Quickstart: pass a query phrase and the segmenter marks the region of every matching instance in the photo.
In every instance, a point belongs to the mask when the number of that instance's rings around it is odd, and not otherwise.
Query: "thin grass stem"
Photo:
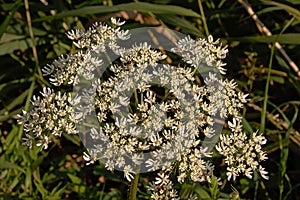
[[[205,12],[204,14],[203,6],[201,0],[198,0],[198,4],[202,20],[204,29],[205,31],[206,36],[209,36],[210,35],[208,27],[206,21]]]

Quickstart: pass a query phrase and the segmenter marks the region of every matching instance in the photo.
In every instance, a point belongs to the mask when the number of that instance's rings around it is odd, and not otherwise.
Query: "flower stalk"
[[[136,200],[137,198],[137,191],[139,179],[139,173],[136,173],[134,176],[134,178],[131,182],[129,194],[129,200]]]

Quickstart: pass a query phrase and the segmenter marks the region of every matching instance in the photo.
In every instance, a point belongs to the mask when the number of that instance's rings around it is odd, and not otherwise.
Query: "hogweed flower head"
[[[251,179],[254,170],[258,170],[263,178],[267,178],[267,172],[259,163],[268,158],[261,146],[266,143],[266,139],[256,132],[251,135],[245,135],[239,112],[247,101],[247,95],[236,91],[237,84],[233,80],[223,79],[220,74],[225,75],[226,71],[224,60],[228,52],[227,47],[223,47],[218,40],[214,41],[211,35],[206,39],[195,40],[189,37],[183,37],[174,44],[168,43],[168,51],[160,51],[157,45],[148,42],[134,43],[128,47],[128,43],[131,32],[121,29],[122,22],[112,18],[112,26],[102,23],[96,23],[88,31],[76,30],[69,31],[67,35],[81,51],[77,53],[61,57],[43,69],[43,74],[50,77],[50,81],[54,86],[69,85],[74,86],[73,92],[61,93],[45,87],[41,97],[34,96],[32,102],[32,110],[19,115],[19,122],[24,124],[25,135],[24,144],[30,147],[36,145],[46,148],[53,137],[59,136],[63,133],[72,134],[78,133],[86,143],[88,153],[84,153],[83,157],[87,164],[92,164],[99,160],[105,163],[106,169],[111,170],[117,169],[124,171],[124,177],[130,182],[133,178],[135,173],[161,170],[148,188],[152,193],[151,199],[178,199],[178,194],[173,188],[173,182],[183,183],[187,180],[195,182],[211,182],[214,170],[214,164],[210,160],[213,154],[213,145],[221,133],[220,141],[215,148],[220,155],[224,156],[227,167],[227,178],[235,180],[241,173]],[[221,134],[222,127],[226,120],[231,134]],[[158,31],[154,27],[143,32],[139,30],[142,34]],[[167,61],[165,58],[174,59],[177,63]],[[169,52],[176,54],[178,58],[171,57]],[[176,171],[176,176],[168,175]],[[217,181],[221,184],[221,178]]]
[[[92,51],[96,53],[104,52],[108,49],[104,48],[107,47],[112,50],[117,51],[121,47],[116,44],[117,40],[125,40],[129,38],[128,31],[121,30],[120,26],[124,24],[123,22],[120,22],[113,18],[112,17],[111,21],[115,27],[107,25],[107,24],[97,22],[85,32],[81,30],[72,30],[67,33],[68,38],[72,40],[73,40],[73,44],[77,47],[81,49],[87,49],[88,51]]]
[[[263,178],[268,179],[266,175],[267,173],[264,169],[259,163],[262,161],[267,159],[266,153],[262,149],[262,145],[266,144],[266,140],[264,136],[261,135],[256,132],[249,136],[248,136],[237,126],[240,126],[238,122],[237,124],[231,124],[230,128],[234,131],[229,135],[220,135],[221,142],[216,146],[217,151],[222,155],[226,157],[225,159],[225,163],[228,167],[227,168],[227,172],[226,174],[229,180],[232,178],[234,181],[239,174],[243,174],[247,176],[247,177],[251,179],[254,170],[258,170]]]
[[[96,68],[102,64],[102,61],[100,60],[96,57],[92,57],[90,51],[86,51],[88,52],[79,52],[75,54],[71,55],[64,56],[60,56],[58,60],[55,60],[52,64],[48,65],[42,69],[43,75],[46,76],[51,76],[51,78],[49,78],[50,82],[55,86],[61,86],[62,84],[75,85],[79,83],[78,76],[80,75],[84,77],[85,79],[90,80],[94,78],[94,74],[93,72]]]
[[[37,146],[41,146],[45,149],[47,149],[49,143],[53,137],[60,136],[64,133],[69,134],[77,134],[77,133],[74,121],[76,116],[73,108],[77,102],[71,96],[71,94],[54,93],[54,90],[49,88],[44,88],[40,95],[43,97],[37,96],[39,97],[33,96],[31,103],[33,108],[28,112],[23,111],[22,115],[18,115],[19,117],[19,123],[24,124],[25,138],[23,138],[25,145],[32,147],[33,142],[35,141]]]

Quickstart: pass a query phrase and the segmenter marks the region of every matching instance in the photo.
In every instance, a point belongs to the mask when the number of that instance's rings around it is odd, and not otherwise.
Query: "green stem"
[[[139,173],[136,173],[134,178],[131,183],[129,196],[129,200],[136,200],[137,198],[136,199],[137,192],[137,188],[139,180]]]
[[[41,71],[39,67],[39,63],[37,51],[35,43],[35,39],[32,26],[30,10],[29,9],[29,4],[28,0],[24,0],[24,2],[26,13],[27,22],[29,35],[31,39],[32,43],[32,47],[33,55],[35,63],[35,66],[40,77],[40,79],[43,79],[43,76]]]
[[[281,174],[279,184],[279,199],[281,200],[282,198],[283,191],[284,187],[284,175],[286,171],[286,163],[288,155],[288,146],[290,130],[290,126],[287,132],[285,137],[284,142],[281,135],[280,132],[278,136],[279,140],[279,145],[281,150],[280,155],[280,170]],[[275,49],[276,41],[278,41],[278,39],[286,29],[290,26],[294,19],[293,17],[284,27],[276,39],[272,46],[269,65],[268,70],[267,80],[265,90],[263,106],[262,110],[260,131],[264,133],[265,127],[266,114],[267,110],[268,94],[270,78],[271,71],[273,58]]]
[[[275,41],[272,46],[271,51],[270,60],[268,68],[267,80],[265,89],[264,98],[263,106],[262,111],[261,119],[260,132],[264,132],[265,128],[266,112],[267,108],[268,96],[269,85],[270,79],[271,70],[272,66],[274,53],[275,49],[276,42],[283,33],[291,24],[294,20],[294,16],[283,28],[282,30],[275,40]]]
[[[253,180],[255,183],[254,198],[252,199],[256,200],[257,199],[258,191],[259,184],[258,177],[258,172],[255,171],[254,174],[254,179]]]
[[[270,59],[268,69],[268,71],[266,83],[264,96],[264,100],[262,109],[261,120],[260,131],[263,132],[264,132],[265,128],[266,114],[268,98],[269,85],[270,81],[271,67],[272,69],[273,58],[275,47],[275,43],[272,45]]]
[[[295,105],[295,113],[291,121],[290,122],[288,121],[289,126],[284,138],[283,139],[280,133],[278,135],[279,139],[280,153],[280,172],[279,191],[279,200],[285,199],[284,197],[283,199],[284,185],[284,178],[286,177],[288,178],[287,173],[286,175],[288,157],[289,153],[289,147],[290,137],[290,133],[296,120],[298,116],[298,109]]]
[[[198,4],[202,20],[204,29],[207,37],[208,36],[210,35],[209,32],[208,27],[207,25],[205,16],[202,3],[201,0],[198,0]]]
[[[138,105],[139,101],[137,93],[137,89],[135,87],[134,89],[134,93],[135,101],[136,105]],[[143,100],[142,98],[141,100]]]

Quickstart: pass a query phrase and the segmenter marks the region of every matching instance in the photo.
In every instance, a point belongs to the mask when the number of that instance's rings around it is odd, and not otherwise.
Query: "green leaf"
[[[198,194],[199,198],[205,200],[211,199],[211,196],[209,194],[201,185],[197,184],[194,189],[194,192]]]
[[[9,24],[15,13],[21,5],[21,2],[23,1],[19,0],[15,2],[14,7],[10,10],[10,14],[6,17],[4,21],[0,26],[0,37],[1,39],[2,35],[6,29]]]
[[[42,184],[42,183],[34,181],[34,183],[37,189],[41,194],[42,195],[42,199],[44,199],[48,196],[48,192],[47,189],[45,189],[43,185]]]
[[[218,182],[215,176],[213,174],[211,180],[211,181],[209,189],[210,189],[211,197],[211,199],[216,200],[217,200],[220,194],[220,192],[218,188]]]
[[[186,199],[192,194],[193,190],[193,185],[186,183],[185,183],[181,185],[180,196],[181,199]]]
[[[4,145],[3,144],[5,151],[6,149],[6,154],[8,155],[13,152],[17,150],[15,149],[19,146],[20,142],[19,138],[20,138],[18,134],[19,128],[18,126],[13,126],[12,130],[10,132],[6,138]]]
[[[18,105],[22,104],[23,103],[25,98],[27,97],[28,93],[29,90],[25,90],[24,92],[17,97],[3,109],[0,111],[0,115],[5,114],[3,113],[8,112],[10,111]]]
[[[48,16],[33,20],[34,22],[41,21],[57,19],[65,17],[74,16],[78,16],[96,14],[101,14],[113,12],[124,11],[130,11],[135,10],[139,12],[146,13],[151,12],[155,14],[162,14],[179,15],[199,18],[200,16],[199,14],[190,9],[187,9],[179,6],[169,5],[163,5],[141,2],[134,2],[130,3],[126,3],[113,6],[87,6],[85,7],[59,13],[54,16]]]
[[[18,165],[14,163],[12,163],[8,161],[4,160],[4,156],[3,155],[0,159],[0,169],[16,169],[24,173],[25,173],[24,169],[22,168]]]
[[[294,115],[291,121],[286,123],[290,124],[289,125],[288,129],[283,139],[280,133],[278,134],[280,145],[280,165],[279,169],[280,173],[279,186],[279,191],[280,199],[282,199],[284,188],[285,187],[286,187],[284,183],[284,177],[286,176],[287,166],[289,155],[289,148],[290,134],[294,124],[295,123],[298,116],[298,107],[294,105],[295,111]]]
[[[104,198],[102,199],[105,200],[117,200],[122,199],[122,194],[120,190],[114,189],[113,190],[106,194]]]
[[[290,67],[289,66],[284,59],[277,55],[275,55],[275,57],[279,65],[283,67],[287,70],[290,71]]]
[[[13,190],[20,182],[21,178],[20,175],[22,174],[18,174],[18,175],[14,177],[13,181],[10,183],[9,187],[9,191],[13,191]]]
[[[200,15],[192,10],[178,6],[170,5],[162,5],[149,3],[141,2],[136,2],[134,3],[122,4],[115,6],[121,10],[136,10],[140,12],[151,12],[155,14],[170,14],[186,16],[195,17],[200,17]]]
[[[283,9],[273,6],[275,7],[268,7],[260,10],[256,12],[259,16],[260,15],[267,13],[272,12],[279,10],[281,10]]]
[[[78,136],[66,134],[67,133],[63,133],[63,136],[68,140],[75,144],[75,145],[80,146],[81,142],[80,138]]]
[[[201,31],[197,28],[189,21],[184,19],[184,18],[173,15],[169,15],[169,14],[167,15],[158,15],[158,18],[167,23],[180,28],[184,31],[194,35],[198,37],[204,37],[204,36]]]
[[[18,109],[11,111],[7,114],[7,113],[2,114],[4,115],[0,115],[0,121],[8,121],[6,120],[11,119],[15,117],[16,115],[21,113],[22,112],[22,108],[18,108]]]
[[[32,174],[30,169],[28,167],[25,174],[25,188],[28,189],[32,188]]]
[[[253,130],[251,126],[247,120],[243,117],[242,120],[242,124],[246,132],[246,133],[251,134],[253,133]]]
[[[27,36],[25,35],[20,34],[16,33],[5,32],[0,39],[0,44],[2,44],[18,40],[26,39]],[[33,32],[35,36],[35,37],[40,36],[47,36],[47,32],[43,30],[36,28],[33,27]]]
[[[300,1],[298,0],[284,0],[292,4],[296,5],[300,5]]]
[[[11,53],[16,50],[25,50],[32,47],[33,45],[32,40],[29,38],[21,40],[16,40],[9,42],[0,44],[0,56],[3,55]],[[34,42],[37,46],[38,45],[46,44],[46,41],[43,39],[39,38],[35,38]]]
[[[43,152],[43,155],[37,157],[31,165],[31,170],[33,171],[37,169],[41,164],[44,160],[44,159],[48,154],[48,152]],[[32,150],[30,151],[37,151],[34,149]],[[32,153],[36,153],[38,152],[34,152]]]
[[[262,2],[269,5],[273,5],[283,9],[290,13],[291,14],[299,21],[300,21],[300,11],[292,7],[285,4],[279,3],[280,2],[270,1],[262,0]]]
[[[88,192],[89,190],[87,185],[83,183],[82,179],[72,174],[68,173],[67,175],[71,180],[74,185],[73,190],[81,195],[82,195],[86,194],[87,190]]]
[[[57,186],[53,188],[53,189],[49,195],[49,197],[48,198],[52,200],[56,199],[58,200],[62,199],[62,196],[65,191],[65,190],[68,185],[69,184],[65,184],[62,188],[61,185],[62,187],[62,182],[60,182]]]
[[[72,183],[80,185],[81,183],[82,185],[82,179],[72,174],[68,173],[67,176],[71,179]]]
[[[226,40],[231,41],[235,41],[253,43],[273,43],[276,41],[282,44],[290,44],[299,45],[300,43],[300,34],[298,33],[287,33],[285,34],[281,34],[278,38],[278,35],[266,36],[255,36],[237,37],[233,37],[225,38]]]
[[[16,40],[20,40],[26,38],[26,37],[25,35],[21,35],[9,33],[3,33],[3,34],[0,40],[0,44],[6,43],[9,42]]]
[[[239,184],[244,187],[241,188],[243,188],[241,192],[241,194],[245,194],[250,188],[250,184],[251,184],[249,179],[245,178],[241,178],[243,179],[240,179]]]
[[[270,79],[278,83],[283,84],[285,83],[285,81],[284,77],[278,76],[270,76]]]
[[[292,73],[294,73],[291,69],[287,63],[284,59],[277,55],[275,55],[275,57],[279,65],[283,67],[288,74],[288,76],[291,80],[292,83],[296,89],[298,89],[299,92],[300,90],[300,84],[298,80],[297,81],[297,77]]]

